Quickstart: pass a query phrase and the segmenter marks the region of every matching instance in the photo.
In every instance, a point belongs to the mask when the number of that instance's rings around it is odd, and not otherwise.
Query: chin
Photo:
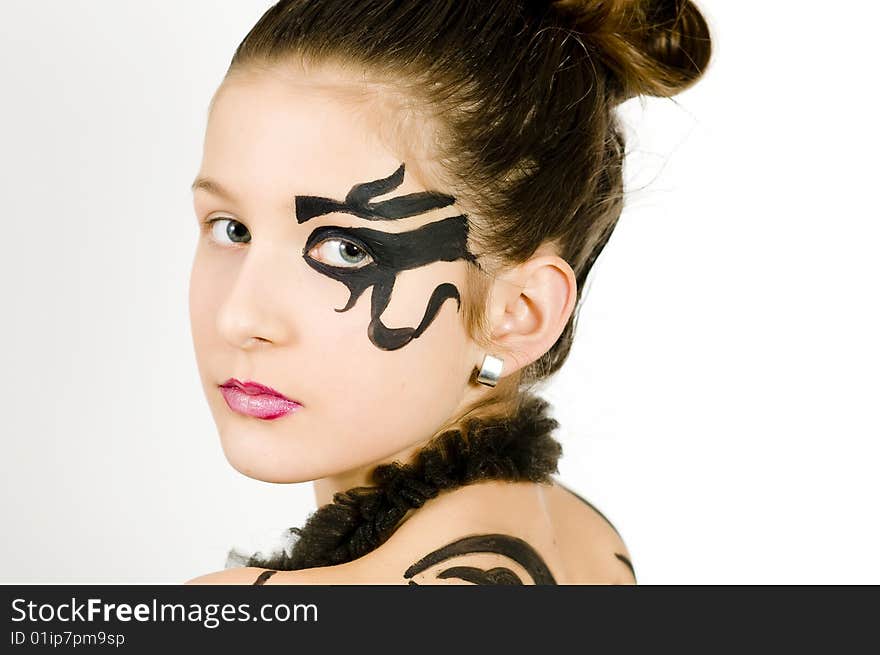
[[[226,460],[233,469],[245,476],[260,481],[275,483],[291,483],[307,481],[313,479],[309,464],[300,457],[295,458],[296,466],[290,466],[290,459],[275,454],[278,450],[252,433],[243,435],[236,429],[224,430],[220,429],[220,443]]]
[[[269,464],[264,455],[257,458],[250,456],[232,455],[228,452],[224,451],[227,460],[233,469],[247,477],[264,482],[283,484],[304,482],[311,481],[322,476],[308,470],[292,470],[288,467],[274,466]]]
[[[281,472],[243,466],[238,466],[234,463],[230,461],[230,463],[234,469],[243,475],[252,479],[268,483],[287,484],[312,481],[316,477],[308,476],[293,476],[286,472]]]
[[[311,447],[301,448],[292,453],[290,449],[280,449],[277,444],[257,443],[253,434],[242,435],[221,433],[221,444],[226,460],[236,471],[249,478],[265,482],[283,484],[307,482],[338,474],[345,469],[340,469],[338,461],[331,461],[338,466],[328,466],[328,460],[334,460],[334,455],[330,453],[321,453],[319,448]]]

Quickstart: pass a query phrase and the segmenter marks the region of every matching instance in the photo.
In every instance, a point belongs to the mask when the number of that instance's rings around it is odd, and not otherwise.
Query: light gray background
[[[562,425],[561,478],[600,507],[624,533],[642,583],[880,583],[878,497],[878,246],[876,103],[869,102],[879,10],[865,3],[749,2],[702,2],[715,28],[716,58],[707,79],[675,100],[632,101],[623,108],[630,136],[630,203],[593,276],[570,361],[545,390]],[[270,3],[260,0],[0,2],[0,189],[6,238],[2,251],[2,413],[0,583],[175,583],[222,568],[227,548],[303,521],[314,506],[311,484],[275,485],[243,478],[225,462],[197,376],[189,331],[186,288],[197,233],[189,186],[199,167],[207,106],[237,44]]]

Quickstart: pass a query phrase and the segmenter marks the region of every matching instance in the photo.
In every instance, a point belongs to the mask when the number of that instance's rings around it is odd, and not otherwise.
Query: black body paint
[[[502,567],[497,567],[487,570],[483,570],[476,567],[459,566],[447,569],[440,573],[437,577],[442,579],[453,578],[458,578],[479,585],[524,585],[519,577],[509,569]],[[412,581],[411,584],[417,584]]]
[[[625,564],[630,570],[633,576],[634,580],[636,579],[635,572],[633,566],[631,562],[627,557],[620,553],[614,553],[616,558]]]
[[[345,307],[334,310],[342,313],[351,309],[365,290],[372,285],[371,321],[367,330],[371,343],[384,350],[397,350],[422,334],[435,317],[444,302],[451,298],[457,301],[457,312],[462,304],[458,290],[452,283],[443,283],[434,289],[418,327],[389,328],[382,323],[381,316],[389,304],[396,277],[400,272],[439,261],[454,261],[462,259],[477,265],[476,257],[467,250],[468,222],[465,214],[433,222],[407,232],[394,233],[366,228],[348,228],[337,226],[323,226],[315,229],[308,237],[303,253],[306,262],[314,269],[345,284],[351,293]],[[370,198],[390,192],[403,182],[404,164],[389,178],[353,186],[344,202],[313,196],[296,196],[297,221],[301,223],[320,215],[332,212],[344,212],[369,220],[396,220],[451,205],[456,200],[452,196],[431,192],[416,193],[376,203],[370,202]],[[329,265],[311,258],[307,253],[317,244],[331,237],[337,237],[357,243],[373,260],[370,264],[359,267],[342,267]]]
[[[607,517],[595,506],[582,496],[566,486],[562,484],[559,480],[554,478],[554,480],[558,486],[574,496],[594,511],[620,536],[620,533]]]
[[[266,580],[279,571],[273,570],[266,570],[261,573],[253,584],[252,586],[263,585],[265,584]]]
[[[552,574],[540,556],[527,542],[511,536],[499,534],[487,534],[465,537],[430,553],[408,568],[404,574],[404,578],[410,578],[438,563],[458,556],[476,553],[496,553],[514,560],[528,572],[536,585],[553,585],[557,584]],[[503,567],[497,567],[487,570],[465,566],[449,567],[437,575],[438,578],[457,578],[478,584],[523,584],[522,580],[511,570]],[[419,584],[410,579],[409,585]]]
[[[557,484],[566,491],[570,493],[589,507],[594,511],[620,536],[620,533],[607,517],[597,508],[585,498],[571,489],[561,484],[559,480],[553,479]],[[638,581],[631,561],[627,557],[620,553],[614,553],[615,557],[629,568],[633,576],[634,580]]]

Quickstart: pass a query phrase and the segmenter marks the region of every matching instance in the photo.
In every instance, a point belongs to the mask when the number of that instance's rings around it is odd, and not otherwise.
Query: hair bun
[[[701,77],[711,57],[711,38],[707,22],[695,4],[689,0],[549,0],[552,8],[570,27],[585,37],[585,44],[595,47],[594,54],[598,55],[613,74],[612,81],[619,101],[638,95],[673,96],[690,86]]]

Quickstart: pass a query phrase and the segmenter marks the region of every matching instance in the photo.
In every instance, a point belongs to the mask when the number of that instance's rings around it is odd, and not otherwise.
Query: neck
[[[333,496],[338,492],[343,492],[358,486],[373,486],[371,476],[376,467],[382,464],[387,464],[395,461],[405,465],[413,462],[418,451],[428,443],[430,439],[425,440],[385,458],[361,467],[322,478],[314,480],[313,485],[317,507],[333,502]]]
[[[385,458],[360,467],[322,478],[314,480],[313,485],[317,507],[332,503],[334,494],[361,486],[373,486],[371,475],[377,466],[394,462],[405,464],[413,463],[419,451],[423,448],[435,437],[445,431],[459,426],[465,418],[477,418],[482,415],[489,415],[500,412],[502,415],[510,412],[512,392],[516,387],[508,387],[509,382],[499,385],[501,394],[496,390],[494,398],[486,400],[488,393],[480,389],[464,398],[457,412],[453,414],[458,419],[448,421],[437,430],[433,436]]]
[[[441,493],[484,480],[530,481],[536,483],[552,482],[551,474],[555,472],[562,447],[550,434],[559,424],[545,412],[549,404],[539,397],[528,395],[514,414],[469,422],[459,428],[437,436],[437,443],[426,449],[423,457],[414,457],[427,443],[421,442],[383,460],[361,468],[315,481],[315,494],[320,507],[311,514],[302,528],[292,528],[291,533],[297,536],[291,551],[268,557],[257,553],[248,560],[248,565],[281,570],[295,570],[333,565],[351,561],[379,547],[407,519],[407,515]],[[341,493],[339,504],[332,501],[335,493]],[[396,462],[402,466],[387,466]]]

